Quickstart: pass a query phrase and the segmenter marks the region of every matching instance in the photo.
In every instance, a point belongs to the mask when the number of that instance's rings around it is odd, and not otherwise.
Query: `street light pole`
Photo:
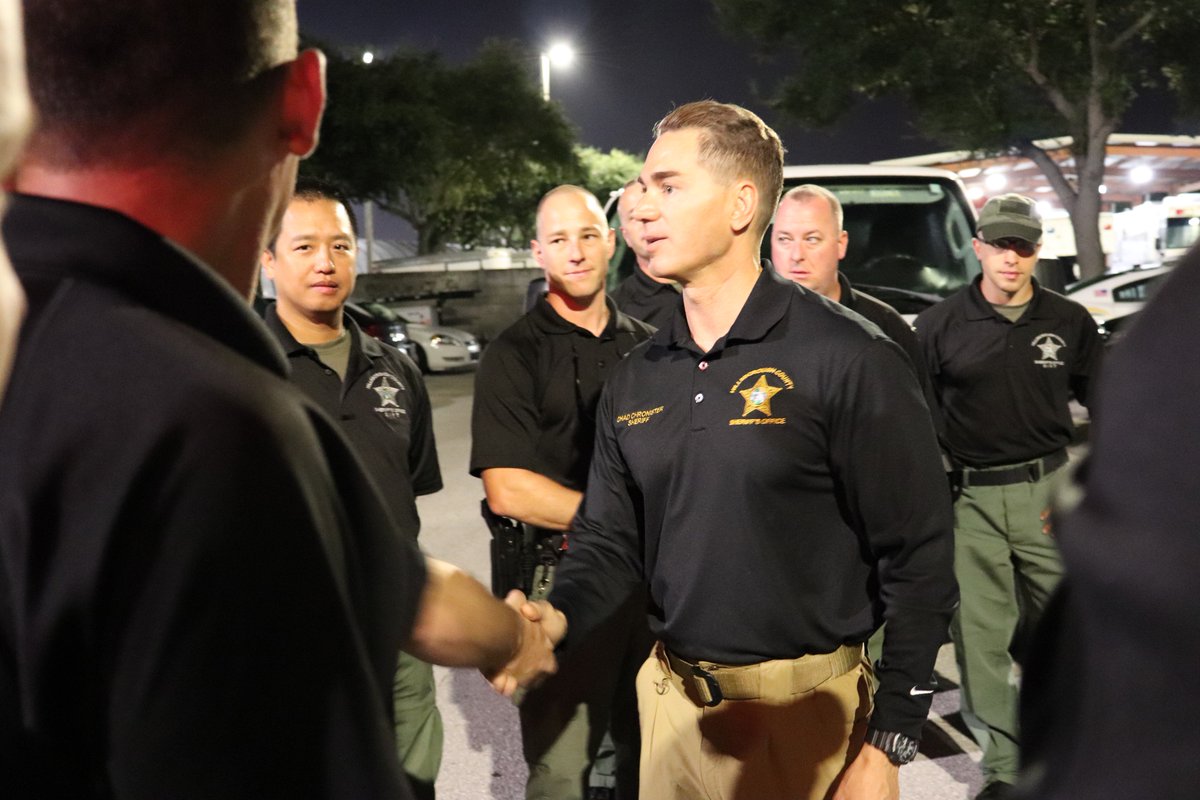
[[[573,61],[574,53],[569,44],[559,42],[552,45],[548,50],[540,54],[541,81],[543,100],[548,103],[550,99],[550,68],[552,63],[557,67],[567,67]]]

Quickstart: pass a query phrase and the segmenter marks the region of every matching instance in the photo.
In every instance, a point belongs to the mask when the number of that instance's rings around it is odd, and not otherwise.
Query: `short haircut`
[[[39,117],[30,149],[43,160],[69,168],[100,164],[125,166],[181,159],[194,161],[209,156],[238,140],[258,118],[282,83],[283,71],[277,67],[295,57],[298,39],[294,0],[101,0],[26,0],[24,10],[30,88]]]
[[[804,184],[795,187],[788,191],[780,201],[780,205],[787,201],[805,202],[817,199],[822,199],[828,203],[834,215],[839,233],[843,229],[844,219],[844,213],[840,201],[835,194],[823,187],[813,184]]]
[[[603,208],[594,194],[582,187],[570,184],[564,184],[553,188],[544,194],[538,203],[535,214],[535,239],[541,240],[540,220],[542,209],[550,199],[560,194],[576,194],[582,197],[587,205],[591,207],[597,214],[607,230],[607,222]]]
[[[293,200],[300,200],[311,202],[322,200],[332,201],[343,206],[348,216],[351,226],[351,231],[354,237],[358,237],[358,228],[357,219],[351,203],[347,194],[339,185],[326,180],[305,176],[298,178],[293,195]]]
[[[749,179],[758,188],[759,200],[754,222],[756,232],[760,235],[765,231],[774,213],[783,185],[782,173],[784,149],[778,135],[755,114],[740,106],[703,99],[676,108],[654,126],[655,139],[666,132],[699,129],[700,162],[720,180],[731,182],[739,178]]]

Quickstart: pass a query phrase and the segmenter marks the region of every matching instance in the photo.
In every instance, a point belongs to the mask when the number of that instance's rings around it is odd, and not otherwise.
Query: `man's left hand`
[[[899,767],[893,764],[884,752],[869,744],[864,743],[859,754],[844,773],[833,796],[833,800],[899,800]]]

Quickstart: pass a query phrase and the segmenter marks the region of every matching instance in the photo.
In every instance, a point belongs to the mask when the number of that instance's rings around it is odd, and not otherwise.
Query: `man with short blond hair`
[[[550,590],[558,559],[570,549],[572,521],[578,508],[592,455],[598,399],[603,384],[619,362],[650,335],[652,328],[620,312],[603,290],[616,239],[595,196],[569,184],[549,191],[538,204],[532,252],[545,274],[548,289],[531,310],[500,334],[485,352],[477,374],[472,423],[471,474],[482,478],[487,504],[493,513],[519,521],[540,554],[540,571],[529,579],[539,597]],[[523,749],[530,772],[525,796],[531,800],[583,800],[592,789],[615,788],[616,800],[635,800],[638,796],[638,730],[633,678],[651,644],[645,621],[644,592],[629,592],[592,642],[573,655],[559,674],[524,697],[520,706]],[[605,729],[610,729],[615,750],[615,787],[602,787],[594,766]]]
[[[897,346],[857,316],[762,269],[757,253],[781,190],[783,149],[777,135],[750,111],[703,100],[680,107],[663,119],[638,181],[643,193],[635,207],[651,274],[681,284],[685,311],[618,367],[606,385],[597,414],[596,451],[573,537],[548,603],[527,603],[523,612],[548,624],[569,656],[632,587],[649,586],[651,627],[660,642],[637,676],[642,734],[641,786],[644,797],[897,798],[899,764],[912,758],[931,701],[934,660],[956,596],[951,570],[950,512],[933,429],[909,364]],[[890,633],[873,704],[862,644],[886,617]]]
[[[886,303],[853,287],[847,277],[839,269],[839,263],[846,255],[849,237],[843,226],[843,208],[836,195],[823,187],[812,184],[802,184],[785,193],[775,213],[771,234],[772,265],[779,275],[817,293],[854,311],[876,325],[906,352],[920,381],[928,404],[933,404],[932,388],[913,329],[896,310]]]

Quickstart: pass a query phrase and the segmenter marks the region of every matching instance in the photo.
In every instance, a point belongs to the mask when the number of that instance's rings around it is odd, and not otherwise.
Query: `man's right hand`
[[[560,611],[556,609],[546,600],[528,601],[521,597],[522,603],[519,608],[523,616],[530,621],[540,623],[555,646],[565,637],[567,630],[567,621],[565,615]],[[509,598],[514,597],[511,592]]]
[[[508,663],[497,673],[487,676],[494,690],[507,697],[511,697],[518,688],[535,685],[546,676],[557,671],[557,664],[553,654],[554,647],[565,632],[565,617],[562,626],[562,632],[556,638],[537,613],[526,612],[526,608],[533,606],[519,590],[512,590],[505,599],[505,604],[515,611],[519,621],[518,642]]]

